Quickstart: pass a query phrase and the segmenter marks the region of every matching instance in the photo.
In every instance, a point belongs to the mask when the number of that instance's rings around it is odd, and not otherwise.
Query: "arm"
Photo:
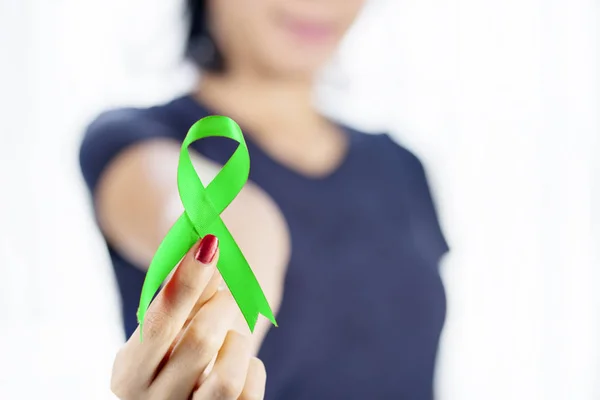
[[[177,141],[165,138],[155,138],[127,147],[111,160],[100,177],[95,192],[95,204],[99,223],[108,241],[135,265],[142,269],[146,269],[157,247],[172,224],[182,211],[177,190],[176,175],[179,147]],[[253,269],[275,313],[280,302],[284,275],[289,251],[287,227],[277,207],[271,199],[255,185],[247,184],[222,216]],[[200,177],[206,184],[218,172],[220,166],[196,154],[193,159]],[[261,318],[253,336],[253,346],[257,351],[270,324]],[[241,315],[233,327],[242,332],[249,331]]]

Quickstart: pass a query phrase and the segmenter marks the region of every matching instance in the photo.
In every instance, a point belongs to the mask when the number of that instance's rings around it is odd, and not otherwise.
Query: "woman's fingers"
[[[158,367],[168,351],[212,276],[215,270],[214,266],[218,257],[217,253],[218,241],[215,236],[207,235],[186,254],[173,276],[151,304],[146,314],[143,326],[143,343],[139,338],[139,327],[121,350],[117,356],[113,372],[113,390],[131,390],[137,393],[144,388],[148,387],[156,373]]]
[[[263,400],[265,395],[266,375],[266,371],[264,365],[261,360],[253,356],[250,361],[244,388],[238,400]]]
[[[220,273],[216,268],[210,280],[199,298],[195,304],[186,321],[184,328],[189,324],[196,314],[208,300],[212,298],[223,283],[224,282]]]
[[[252,358],[252,343],[249,337],[231,330],[240,314],[236,303],[228,290],[218,290],[224,281],[214,267],[218,256],[217,241],[214,236],[208,235],[185,256],[173,275],[149,307],[144,324],[144,341],[139,342],[139,327],[116,357],[111,388],[121,399],[153,398],[160,399],[189,399],[191,395],[195,400],[259,400],[263,399],[266,376],[263,365],[258,359]],[[213,364],[212,369],[206,367]]]
[[[200,385],[193,395],[193,400],[236,400],[243,393],[246,381],[251,355],[252,348],[250,338],[235,331],[229,331],[221,349],[218,354],[214,367],[207,377]]]
[[[204,370],[214,358],[222,345],[226,347],[225,338],[239,312],[232,296],[228,291],[219,291],[201,308],[190,322],[179,341],[174,348],[168,360],[155,379],[151,388],[152,398],[169,399],[187,399],[197,383]]]

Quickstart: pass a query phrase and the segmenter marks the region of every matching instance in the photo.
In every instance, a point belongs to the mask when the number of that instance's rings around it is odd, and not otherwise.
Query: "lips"
[[[310,42],[315,43],[327,41],[334,37],[335,31],[333,25],[329,23],[312,21],[310,20],[286,17],[282,19],[284,27],[297,39],[303,42]]]

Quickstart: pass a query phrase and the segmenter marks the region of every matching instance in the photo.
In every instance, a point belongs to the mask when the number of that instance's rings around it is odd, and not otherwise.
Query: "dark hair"
[[[224,69],[224,60],[210,32],[210,24],[208,20],[207,0],[186,0],[186,4],[189,21],[189,27],[186,46],[186,55],[201,69],[213,72],[222,72]]]

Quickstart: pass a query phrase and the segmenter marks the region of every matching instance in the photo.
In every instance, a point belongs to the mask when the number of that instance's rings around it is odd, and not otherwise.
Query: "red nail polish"
[[[198,249],[195,256],[196,260],[201,263],[206,264],[210,263],[213,259],[215,255],[218,248],[218,238],[213,235],[209,234],[202,238],[199,244]]]

